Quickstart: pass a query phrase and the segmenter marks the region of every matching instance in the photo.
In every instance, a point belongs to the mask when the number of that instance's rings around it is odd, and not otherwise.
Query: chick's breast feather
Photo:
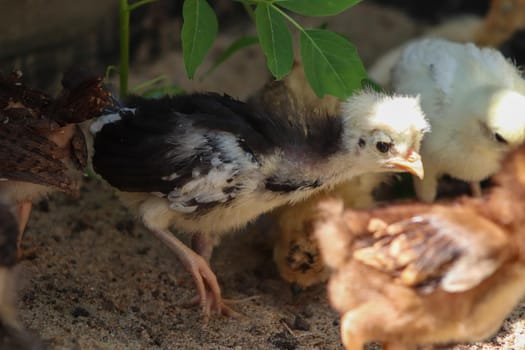
[[[92,125],[91,129],[95,136],[93,164],[95,170],[112,185],[122,191],[124,200],[135,207],[147,228],[171,247],[193,275],[198,287],[204,314],[209,315],[211,311],[225,312],[225,308],[215,276],[207,264],[213,247],[223,233],[242,226],[259,215],[282,204],[296,202],[365,172],[408,171],[421,176],[423,170],[418,152],[419,142],[428,126],[416,98],[384,95],[364,91],[347,101],[348,107],[342,116],[323,116],[292,118],[285,114],[262,111],[249,104],[219,94],[194,94],[149,100],[138,97],[131,98],[127,105],[115,114],[103,116]],[[167,230],[170,223],[194,236],[196,253],[184,245]],[[399,121],[399,115],[383,105],[393,105],[406,112],[403,120]]]

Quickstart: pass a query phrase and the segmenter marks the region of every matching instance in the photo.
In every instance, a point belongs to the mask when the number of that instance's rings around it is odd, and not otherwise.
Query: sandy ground
[[[327,303],[323,285],[293,297],[288,285],[279,278],[271,259],[271,241],[266,218],[246,230],[229,235],[215,250],[212,265],[223,287],[223,294],[228,298],[242,300],[234,307],[244,315],[238,319],[219,317],[204,325],[198,309],[184,305],[194,294],[193,281],[170,251],[148,233],[120,203],[112,190],[106,185],[94,179],[85,179],[80,198],[74,200],[57,193],[36,206],[26,233],[24,244],[26,248],[34,248],[34,256],[20,264],[21,283],[19,295],[19,304],[24,324],[43,338],[53,349],[341,349],[337,317]],[[135,67],[131,82],[140,82],[163,72],[189,90],[217,90],[245,99],[262,85],[267,76],[261,52],[254,48],[239,53],[204,82],[185,82],[180,52],[169,53],[158,62]],[[329,28],[348,34],[358,47],[366,65],[381,53],[418,32],[422,29],[398,13],[380,10],[373,6],[362,4],[329,22]],[[457,345],[452,349],[525,349],[525,304],[521,304],[505,323],[496,337],[487,342],[468,346]],[[239,33],[249,27],[240,22],[236,33],[222,33],[212,53],[217,54]]]

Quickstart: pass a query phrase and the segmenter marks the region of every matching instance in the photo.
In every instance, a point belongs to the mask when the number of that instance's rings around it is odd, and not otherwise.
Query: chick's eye
[[[500,135],[499,133],[495,133],[494,136],[497,142],[498,141],[500,143],[507,144],[507,140]]]
[[[377,142],[376,145],[377,150],[381,152],[381,153],[385,153],[389,151],[391,147],[391,143],[383,142]]]

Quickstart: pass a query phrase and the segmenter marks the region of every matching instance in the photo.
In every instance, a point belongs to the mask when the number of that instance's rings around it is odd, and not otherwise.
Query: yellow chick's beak
[[[407,172],[416,176],[422,180],[424,176],[424,170],[422,161],[419,153],[413,151],[406,157],[396,157],[392,159],[388,162],[391,166],[398,169],[403,172]]]

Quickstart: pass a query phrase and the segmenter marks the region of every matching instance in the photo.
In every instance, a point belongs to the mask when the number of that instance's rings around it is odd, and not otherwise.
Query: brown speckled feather
[[[404,284],[414,286],[429,283],[432,279],[441,277],[446,269],[457,256],[460,252],[449,237],[437,235],[435,231],[427,231],[426,235],[424,231],[428,228],[424,228],[412,230],[394,235],[384,235],[371,246],[357,250],[354,254],[354,258],[362,263],[375,268],[391,275]]]
[[[67,175],[67,166],[61,161],[64,157],[64,152],[56,145],[30,127],[7,121],[4,118],[3,123],[0,115],[0,122],[2,122],[0,129],[0,165],[0,178],[9,180],[33,183],[53,187],[60,190],[71,192],[75,190],[73,180]]]
[[[425,292],[430,292],[439,286],[445,290],[467,290],[478,284],[497,269],[506,257],[506,252],[503,248],[508,242],[499,228],[491,222],[469,210],[454,208],[438,208],[433,212],[401,221],[373,232],[374,238],[363,247],[354,250],[353,259],[389,275],[401,284],[419,288]],[[358,237],[356,245],[360,245]]]
[[[74,193],[78,189],[76,183],[69,173],[69,164],[80,170],[87,166],[87,148],[83,133],[78,126],[72,125],[100,115],[104,109],[113,103],[110,93],[103,88],[102,79],[76,69],[66,73],[62,81],[63,91],[55,100],[43,92],[26,87],[21,80],[21,73],[16,72],[6,76],[0,75],[0,179],[32,183],[52,187],[59,190]]]
[[[33,114],[35,116],[41,115],[43,110],[47,108],[51,103],[52,98],[44,92],[26,87],[21,81],[22,73],[17,71],[6,76],[0,75],[0,109],[4,109],[12,103],[18,103]]]
[[[60,95],[53,102],[50,106],[47,112],[51,118],[62,126],[68,124],[75,123],[79,123],[102,114],[103,110],[112,104],[111,94],[103,86],[103,78],[94,76],[90,73],[79,69],[72,69],[65,74],[62,80],[62,84],[64,88]]]

